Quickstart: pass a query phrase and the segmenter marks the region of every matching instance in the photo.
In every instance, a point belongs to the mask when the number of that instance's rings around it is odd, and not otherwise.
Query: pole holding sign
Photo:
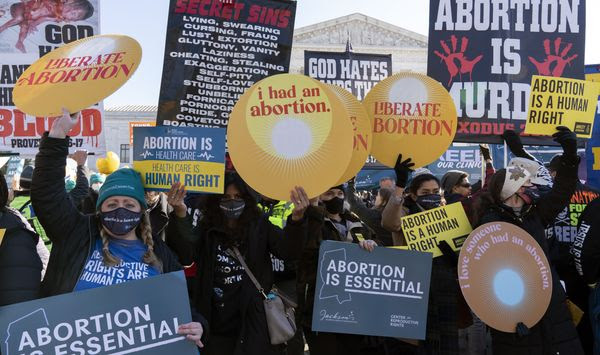
[[[3,355],[38,354],[140,354],[150,355],[169,354],[197,355],[198,351],[194,343],[176,333],[179,325],[191,322],[190,309],[184,272],[180,271],[125,283],[20,303],[0,308],[0,348]]]
[[[592,131],[600,88],[600,84],[582,80],[548,77],[535,75],[532,79],[528,113],[525,134],[550,135],[556,132],[556,126],[566,126],[583,139],[592,137]]]
[[[425,340],[432,259],[431,254],[377,247],[372,253],[367,252],[355,244],[330,241],[323,241],[320,247],[316,288],[312,324],[312,331],[319,331]]]
[[[401,219],[403,233],[410,250],[413,250],[433,253],[433,257],[440,257],[442,253],[438,246],[441,241],[445,241],[456,251],[460,250],[466,237],[473,230],[461,203],[457,202],[449,205],[428,210],[419,213],[406,216]]]
[[[134,134],[134,161],[133,168],[141,174],[143,184],[146,189],[168,191],[174,183],[180,183],[185,186],[187,191],[194,192],[223,193],[224,187],[225,155],[225,130],[217,128],[187,127],[173,127],[162,126],[158,127],[139,127],[133,128]]]

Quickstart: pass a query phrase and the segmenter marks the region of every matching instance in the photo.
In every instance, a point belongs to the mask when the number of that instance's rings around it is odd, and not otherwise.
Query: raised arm
[[[288,261],[294,261],[300,258],[307,235],[307,223],[304,215],[307,209],[314,201],[309,200],[307,195],[303,188],[299,187],[295,187],[291,192],[290,201],[295,205],[292,214],[288,217],[288,221],[283,231],[283,237],[279,228],[267,222],[269,228],[268,241],[269,251],[274,255]]]
[[[81,223],[85,223],[85,218],[70,200],[66,191],[64,184],[65,169],[68,150],[69,139],[66,135],[78,120],[78,114],[72,118],[67,111],[55,121],[49,133],[45,133],[41,140],[39,151],[35,161],[36,167],[33,174],[31,188],[31,201],[35,212],[47,235],[53,243],[60,243],[71,234],[74,227]],[[88,235],[81,235],[82,238],[88,238]]]
[[[404,203],[404,193],[408,180],[410,174],[414,165],[409,158],[403,161],[402,158],[402,154],[399,154],[394,168],[396,175],[396,185],[397,187],[394,193],[388,202],[382,213],[382,226],[390,232],[401,232],[401,218],[406,215],[405,211],[403,207]]]
[[[69,195],[76,206],[80,206],[82,199],[89,195],[89,169],[85,165],[87,158],[87,151],[80,150],[77,151],[70,157],[76,161],[77,165],[77,171],[76,184],[72,191],[69,192]]]

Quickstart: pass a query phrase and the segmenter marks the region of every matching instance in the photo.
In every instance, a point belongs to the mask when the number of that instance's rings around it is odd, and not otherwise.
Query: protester
[[[538,188],[541,194],[547,191],[552,187],[552,179],[548,171],[540,161],[539,161],[525,149],[518,135],[512,130],[506,130],[502,135],[502,137],[505,141],[509,150],[516,156],[509,161],[508,166],[518,166],[527,170],[531,176],[531,183]]]
[[[0,174],[0,228],[5,232],[0,237],[0,306],[33,300],[38,298],[41,279],[44,266],[40,257],[37,246],[41,243],[41,247],[47,252],[41,240],[27,221],[18,211],[7,206],[8,192],[4,174]]]
[[[591,325],[592,333],[587,335],[593,337],[593,354],[600,354],[600,289],[599,285],[600,279],[600,217],[600,199],[596,199],[589,203],[579,218],[578,228],[579,232],[574,243],[571,251],[578,274],[589,289],[589,309],[584,316]]]
[[[297,268],[295,262],[288,262],[271,254],[271,258],[274,276],[274,282],[277,288],[284,292],[291,300],[297,303],[296,279],[296,272]],[[268,218],[269,222],[280,229],[285,228],[288,218],[292,214],[294,207],[292,202],[275,200],[261,195],[261,200],[258,206],[265,214]],[[284,353],[287,355],[300,355],[304,354],[304,341],[302,327],[297,326],[297,331],[293,338],[288,341]]]
[[[395,182],[393,178],[391,177],[384,177],[380,179],[379,184],[380,189],[383,188],[389,188],[394,189],[395,187]]]
[[[79,114],[71,115],[64,110],[63,116],[54,121],[51,130],[42,137],[31,184],[32,203],[48,236],[54,243],[47,272],[41,287],[41,296],[45,297],[109,285],[138,278],[145,278],[182,269],[177,259],[163,241],[153,239],[144,196],[144,192],[139,174],[130,169],[121,169],[110,175],[100,192],[95,215],[83,215],[77,210],[64,189],[64,174],[69,142],[67,133],[77,122]],[[203,347],[201,339],[204,327],[199,321],[179,326],[178,332],[198,346]],[[185,193],[184,189],[172,189],[169,194],[174,206],[182,206]],[[97,271],[94,263],[103,263],[105,272],[116,277],[96,278]],[[140,273],[129,273],[130,270],[144,270]],[[196,319],[203,321],[199,315],[195,314]]]
[[[294,208],[283,230],[273,225],[261,211],[246,185],[236,173],[228,173],[225,179],[225,193],[208,196],[193,240],[197,275],[194,303],[199,311],[206,316],[211,327],[211,334],[203,354],[280,354],[281,346],[271,346],[263,305],[263,297],[252,282],[238,260],[232,255],[234,248],[238,248],[255,277],[266,292],[272,289],[273,281],[273,272],[270,253],[288,263],[298,258],[306,235],[304,212],[310,203],[303,189],[298,187],[291,192],[290,201],[294,204]]]
[[[87,214],[94,213],[96,209],[96,203],[98,198],[98,194],[99,190],[105,181],[105,175],[98,173],[93,173],[90,177],[89,183],[90,187],[86,196],[84,196],[80,203],[79,208],[82,213]]]
[[[359,354],[364,336],[345,334],[338,334],[312,331],[312,321],[318,263],[319,248],[322,241],[327,240],[352,243],[356,243],[365,250],[372,251],[377,245],[369,228],[356,216],[344,210],[344,188],[342,184],[331,188],[319,197],[320,206],[316,206],[316,199],[307,210],[308,238],[304,246],[301,259],[298,264],[298,312],[311,355],[346,355]]]
[[[455,170],[451,170],[446,172],[442,178],[441,183],[444,194],[445,200],[449,203],[457,202],[465,198],[470,197],[471,193],[471,184],[469,180],[469,174],[463,171]]]
[[[598,198],[600,192],[582,183],[578,178],[574,194],[570,198],[570,203],[560,212],[555,220],[546,230],[550,251],[550,256],[560,278],[564,283],[568,299],[588,315],[589,307],[590,288],[577,272],[570,250],[578,234],[578,224],[580,215],[589,203]],[[586,354],[592,354],[594,341],[589,317],[583,317],[577,326],[579,336]],[[561,155],[555,155],[547,167],[551,177],[555,180],[561,164]]]
[[[445,244],[439,246],[445,256],[433,259],[430,287],[430,293],[427,320],[427,331],[426,340],[419,344],[418,353],[447,355],[445,354],[458,354],[458,310],[459,288],[456,276],[457,258],[446,242]],[[413,165],[411,158],[402,161],[402,154],[400,154],[394,168],[396,175],[396,189],[383,212],[382,225],[393,234],[394,245],[403,246],[407,245],[402,230],[401,217],[408,215],[418,213],[444,205],[440,183],[436,177],[428,173],[422,173],[412,178],[405,198],[405,191]],[[409,349],[413,352],[417,353],[416,349]],[[409,350],[404,349],[401,351],[408,352]]]
[[[377,193],[373,207],[369,208],[364,201],[357,196],[355,185],[355,179],[351,179],[348,183],[345,194],[348,203],[351,211],[357,215],[367,226],[373,230],[378,240],[382,242],[382,246],[393,246],[392,234],[384,228],[381,223],[382,216],[382,212],[387,204],[394,190],[387,187],[380,188]]]
[[[475,226],[497,221],[507,222],[523,228],[538,242],[548,257],[548,244],[544,235],[545,226],[553,222],[558,214],[567,204],[576,187],[578,159],[577,152],[577,142],[575,134],[565,127],[558,127],[558,131],[552,136],[564,149],[554,185],[550,191],[534,200],[538,193],[532,188],[530,172],[518,166],[514,166],[500,170],[492,177],[489,186],[489,191],[481,195],[476,205]],[[512,355],[529,354],[583,354],[583,350],[566,304],[566,297],[555,269],[552,265],[552,295],[549,307],[541,321],[529,330],[521,323],[516,327],[517,334],[503,332],[492,329],[492,343],[494,355],[508,354]]]

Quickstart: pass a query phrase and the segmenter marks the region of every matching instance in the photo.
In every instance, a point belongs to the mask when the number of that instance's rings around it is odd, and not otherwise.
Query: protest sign
[[[6,174],[4,174],[7,186],[9,189],[13,189],[13,183],[15,176],[19,176],[23,170],[24,164],[24,160],[17,156],[11,156],[7,164]]]
[[[129,122],[130,146],[131,145],[133,145],[133,128],[138,127],[154,127],[156,124],[156,122],[151,122],[153,121],[148,122],[142,121],[138,121],[140,122]]]
[[[437,257],[443,255],[437,244],[444,240],[453,250],[458,251],[462,246],[468,234],[473,230],[460,201],[449,205],[402,217],[401,220],[403,233],[410,250],[433,253],[433,257]]]
[[[369,93],[363,102],[373,125],[373,142],[372,155],[383,164],[390,167],[394,166],[399,153],[403,154],[405,158],[410,157],[415,164],[415,168],[424,166],[436,160],[451,144],[457,129],[456,109],[448,92],[436,81],[424,75],[410,72],[402,72],[394,75],[377,84]]]
[[[198,192],[223,193],[224,187],[225,155],[225,130],[216,128],[188,127],[171,127],[162,126],[158,127],[134,127],[133,168],[140,173],[144,187],[149,190],[169,190],[173,184],[178,182],[185,186],[188,192]]]
[[[238,0],[228,3],[221,0],[190,1],[182,0],[170,0],[162,80],[159,99],[157,121],[158,125],[186,126],[227,127],[229,116],[236,102],[245,91],[256,82],[266,77],[288,71],[291,52],[296,2],[284,0]]]
[[[97,35],[73,42],[52,51],[44,56],[28,67],[16,82],[13,92],[14,103],[22,111],[30,115],[48,117],[62,115],[62,107],[66,108],[70,112],[77,112],[107,97],[123,85],[134,74],[141,60],[141,47],[137,41],[131,37],[118,35]]]
[[[280,74],[262,80],[249,88],[236,104],[232,113],[227,132],[229,153],[234,166],[242,178],[256,191],[267,197],[278,200],[289,200],[289,195],[294,186],[303,186],[310,198],[317,196],[336,184],[349,165],[353,151],[353,136],[352,125],[348,117],[348,113],[336,94],[323,84],[306,76],[290,74]]]
[[[511,2],[511,6],[504,6],[494,0],[468,1],[430,0],[429,37],[427,74],[442,83],[449,91],[455,103],[459,120],[456,142],[502,143],[501,135],[507,128],[522,134],[525,128],[532,75],[537,75],[583,79],[585,48],[586,1],[533,1]],[[522,142],[527,145],[555,145],[549,136],[522,136]]]
[[[344,183],[356,175],[364,165],[370,153],[372,145],[372,141],[371,122],[363,105],[350,93],[341,87],[329,84],[324,84],[328,87],[335,93],[342,102],[349,116],[348,117],[352,125],[354,138],[353,143],[353,151],[351,160],[343,175],[338,181],[337,185]]]
[[[526,134],[546,135],[550,136],[555,133],[557,126],[565,126],[569,128],[581,138],[590,138],[594,121],[600,88],[600,84],[582,80],[546,77],[534,75],[532,79],[529,110],[525,130]]]
[[[184,272],[180,271],[125,283],[20,303],[0,308],[0,347],[3,355],[30,354],[119,354],[142,353],[146,355],[159,354],[199,354],[196,345],[177,334],[178,325],[192,322]]]
[[[450,170],[458,170],[463,171],[469,174],[469,179],[472,184],[481,179],[482,177],[482,165],[485,165],[481,157],[480,150],[478,145],[455,143],[450,146],[437,160],[432,163],[427,165],[427,168],[435,175],[440,178],[447,172]]]
[[[599,100],[596,112],[596,117],[592,131],[592,137],[586,142],[586,151],[585,158],[586,156],[587,179],[586,183],[595,188],[600,189],[600,112],[600,97]],[[587,65],[585,68],[586,76],[586,80],[588,80],[600,83],[600,64],[598,65]]]
[[[72,2],[8,0],[3,2],[0,11],[4,10],[5,17],[0,18],[0,54],[2,58],[0,65],[0,151],[18,153],[23,157],[36,155],[42,134],[48,130],[54,118],[30,116],[17,109],[13,100],[13,89],[18,79],[29,66],[41,57],[59,46],[100,33],[99,22],[99,0],[89,0]],[[105,153],[105,143],[102,124],[104,113],[102,102],[94,102],[92,106],[83,111],[83,118],[70,133],[70,152],[81,149],[100,154]]]
[[[356,244],[330,241],[323,241],[320,247],[316,288],[313,312],[312,330],[317,331],[391,337],[398,337],[410,339],[425,339],[432,259],[431,254],[377,247],[370,253],[363,250]]]
[[[474,230],[464,243],[459,256],[458,275],[461,290],[470,308],[484,323],[493,328],[504,332],[515,333],[517,324],[521,322],[530,328],[537,324],[547,310],[552,293],[552,274],[548,261],[542,248],[526,231],[512,224],[503,222],[491,222],[483,225]]]
[[[343,88],[354,95],[357,99],[362,101],[374,85],[392,74],[392,61],[391,55],[372,54],[348,52],[339,53],[329,52],[304,51],[304,74],[325,83],[335,85]]]

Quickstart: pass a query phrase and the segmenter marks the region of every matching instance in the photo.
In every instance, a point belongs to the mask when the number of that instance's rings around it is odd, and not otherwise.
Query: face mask
[[[418,196],[416,201],[418,205],[420,205],[423,209],[428,210],[435,208],[440,207],[441,203],[441,195],[437,194],[430,194],[428,195]]]
[[[523,200],[525,204],[529,205],[533,203],[539,199],[540,197],[540,193],[538,189],[534,187],[524,187],[524,192],[516,194]]]
[[[134,212],[122,207],[111,211],[101,213],[101,222],[103,226],[107,229],[113,234],[118,236],[122,236],[127,234],[133,230],[141,223],[142,212]]]
[[[330,200],[326,201],[323,201],[327,211],[331,214],[339,214],[343,212],[344,203],[344,199],[339,197],[335,197]]]
[[[238,219],[244,211],[245,205],[245,201],[240,199],[232,199],[228,200],[220,201],[220,207],[224,214],[226,218],[231,219]]]

